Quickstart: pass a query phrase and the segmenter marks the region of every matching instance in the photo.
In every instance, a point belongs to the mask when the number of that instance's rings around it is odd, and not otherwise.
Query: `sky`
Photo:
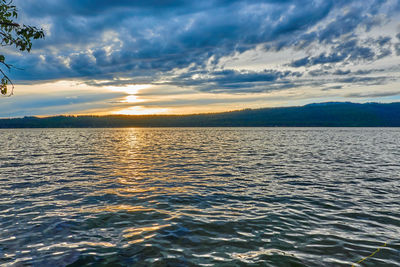
[[[64,114],[183,114],[216,112],[252,108],[294,106],[317,102],[337,101],[366,102],[400,102],[400,0],[394,0],[209,0],[200,1],[186,0],[112,0],[13,0],[19,11],[18,22],[43,28],[46,36],[44,40],[35,40],[30,53],[21,52],[9,47],[1,47],[1,52],[9,63],[16,67],[7,73],[15,85],[12,97],[0,97],[0,117],[42,116]]]

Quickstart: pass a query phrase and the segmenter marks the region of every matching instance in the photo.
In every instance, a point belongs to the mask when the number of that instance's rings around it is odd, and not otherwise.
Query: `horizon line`
[[[158,113],[150,114],[103,114],[100,115],[96,114],[66,114],[44,115],[31,115],[11,117],[0,117],[0,119],[14,119],[33,118],[37,118],[41,119],[45,118],[62,117],[152,117],[156,116],[163,117],[187,116],[206,115],[219,114],[237,112],[249,110],[277,109],[303,107],[315,105],[332,104],[356,104],[360,105],[371,104],[391,104],[400,103],[400,101],[386,102],[380,102],[376,101],[370,102],[366,102],[360,103],[362,102],[340,101],[326,101],[324,102],[314,102],[306,104],[301,105],[285,106],[265,107],[257,108],[247,108],[217,112],[189,113],[191,114],[162,114]]]

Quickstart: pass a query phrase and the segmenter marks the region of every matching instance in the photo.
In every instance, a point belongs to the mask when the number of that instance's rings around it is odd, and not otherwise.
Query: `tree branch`
[[[13,95],[14,84],[13,84],[11,80],[3,71],[3,70],[0,69],[0,73],[4,76],[2,77],[8,80],[8,81],[11,85],[11,93],[9,95],[3,94],[1,95],[9,97]]]
[[[10,26],[19,27],[20,25],[16,23],[2,22],[0,22],[0,25]]]

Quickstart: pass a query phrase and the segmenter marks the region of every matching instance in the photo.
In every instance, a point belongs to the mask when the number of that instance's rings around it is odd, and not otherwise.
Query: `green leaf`
[[[21,51],[30,51],[32,47],[32,40],[37,39],[44,38],[44,33],[43,29],[39,29],[33,26],[25,25],[20,26],[15,20],[18,16],[18,11],[15,5],[11,5],[12,0],[0,0],[0,44],[3,46],[15,46],[15,48]],[[10,82],[12,84],[11,80],[1,71],[0,76],[1,80],[0,87],[0,94],[7,95],[7,86]],[[6,63],[4,55],[0,55],[0,62],[7,68],[9,69],[13,66]]]

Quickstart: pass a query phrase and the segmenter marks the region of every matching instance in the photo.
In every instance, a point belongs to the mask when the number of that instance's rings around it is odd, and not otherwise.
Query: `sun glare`
[[[121,102],[128,103],[137,103],[142,101],[144,100],[137,99],[139,98],[135,95],[129,95],[124,98],[126,99]]]
[[[113,86],[107,87],[112,91],[119,92],[123,92],[128,94],[131,95],[137,94],[139,90],[147,89],[148,88],[152,86],[149,84],[133,84],[135,85],[121,86]]]
[[[141,90],[151,87],[151,85],[149,84],[132,84],[134,85],[122,86],[118,86],[120,87],[114,86],[108,87],[111,91],[118,92],[126,93],[128,95],[120,102],[123,103],[133,103],[131,104],[142,102],[143,100],[144,99],[139,99],[137,95],[136,94]],[[147,108],[136,106],[134,107],[129,107],[129,108],[113,112],[113,114],[130,115],[145,115],[157,113],[163,113],[167,110],[165,109],[159,109]]]
[[[161,114],[165,113],[169,110],[166,108],[146,108],[139,106],[134,106],[136,107],[132,107],[114,112],[114,114],[123,115],[144,115]]]

